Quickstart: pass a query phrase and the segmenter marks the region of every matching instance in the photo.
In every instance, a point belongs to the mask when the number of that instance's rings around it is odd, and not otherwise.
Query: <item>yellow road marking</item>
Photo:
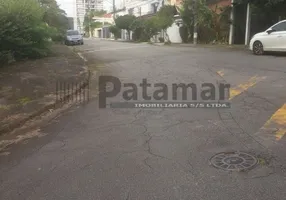
[[[277,130],[276,129],[275,134],[276,140],[280,140],[286,133],[286,104],[284,104],[281,108],[274,113],[271,118],[267,121],[263,127],[263,129],[273,129],[274,126]]]
[[[230,95],[229,100],[230,100],[239,95],[251,87],[255,86],[258,82],[265,78],[266,77],[261,77],[253,76],[255,77],[251,77],[248,81],[244,83],[239,85],[236,87],[230,89]]]
[[[276,140],[281,140],[286,133],[286,129],[281,129],[277,131],[275,137],[276,135]]]

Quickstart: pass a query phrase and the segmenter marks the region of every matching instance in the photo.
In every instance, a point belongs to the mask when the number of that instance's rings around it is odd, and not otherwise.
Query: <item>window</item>
[[[283,23],[280,23],[273,27],[272,29],[276,31],[286,31],[286,22],[281,22]]]

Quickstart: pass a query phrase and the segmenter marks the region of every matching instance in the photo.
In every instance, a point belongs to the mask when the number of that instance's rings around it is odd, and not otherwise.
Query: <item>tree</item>
[[[65,11],[61,10],[58,5],[56,1],[57,0],[38,0],[39,3],[42,8],[43,8],[44,12],[43,20],[51,27],[54,29],[54,33],[52,37],[53,40],[56,41],[63,41],[65,38],[65,33],[69,26],[69,22],[67,17]]]
[[[118,28],[121,29],[126,30],[128,34],[129,39],[130,38],[130,34],[131,28],[132,23],[136,20],[136,17],[132,15],[125,15],[123,16],[119,16],[119,17],[115,19],[115,23]]]
[[[199,39],[201,42],[222,41],[226,41],[228,36],[229,26],[229,21],[230,7],[225,7],[223,8],[217,7],[213,10],[208,7],[208,0],[198,0],[198,18],[197,22]],[[183,0],[183,7],[179,11],[183,21],[183,26],[187,28],[189,36],[189,40],[191,39],[193,34],[194,20],[194,9],[192,0]]]
[[[158,17],[156,16],[154,16],[148,19],[144,22],[144,32],[148,38],[149,40],[154,36],[158,34],[158,32],[162,29],[158,28]]]
[[[0,63],[4,64],[12,60],[19,60],[27,58],[38,58],[43,56],[47,56],[50,52],[49,48],[51,43],[49,40],[51,37],[53,32],[58,30],[55,27],[51,28],[44,20],[45,13],[40,4],[35,0],[20,0],[22,1],[14,0],[0,0],[0,36]]]
[[[183,0],[181,8],[178,8],[179,12],[183,22],[183,26],[186,27],[188,34],[188,41],[189,41],[191,37],[193,32],[194,20],[194,13],[192,9],[189,8],[192,8],[192,1],[190,0]]]
[[[145,34],[144,33],[145,27],[145,23],[144,19],[140,18],[137,18],[137,19],[133,21],[134,22],[130,25],[130,29],[131,29],[133,33],[133,37],[132,37],[134,41],[139,41],[139,40],[143,41],[146,40]],[[148,37],[147,39],[149,39]]]
[[[120,29],[115,25],[113,25],[109,27],[109,31],[114,35],[116,41],[121,35],[121,29]]]
[[[56,34],[63,37],[63,34],[64,36],[66,30],[68,29],[69,25],[68,19],[64,10],[60,9],[56,1],[57,0],[38,0],[39,3],[42,8],[43,8],[44,12],[43,20],[50,26],[56,28],[58,33]]]
[[[174,23],[174,16],[176,13],[177,12],[175,7],[170,5],[166,5],[162,7],[161,8],[157,14],[157,24],[158,28],[164,31],[164,35],[166,36],[166,41],[169,42],[170,42],[170,40],[166,30]]]
[[[98,28],[102,27],[102,23],[100,22],[95,22],[93,18],[96,17],[100,17],[104,15],[105,13],[106,15],[106,11],[102,10],[98,11],[94,10],[89,10],[86,14],[84,18],[83,27],[84,27],[84,31],[87,33],[89,33],[89,37],[92,37],[93,33],[96,28]]]

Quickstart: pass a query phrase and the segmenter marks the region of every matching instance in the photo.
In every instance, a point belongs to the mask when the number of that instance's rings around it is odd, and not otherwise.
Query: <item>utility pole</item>
[[[247,5],[247,11],[246,24],[245,39],[245,45],[247,46],[249,43],[250,34],[251,18],[251,6],[249,2]]]
[[[115,4],[115,0],[113,0],[113,18],[115,21],[115,13],[116,9]]]
[[[88,0],[88,11],[87,15],[89,27],[89,38],[93,37],[92,36],[91,24],[92,18],[90,7],[90,0]]]
[[[198,22],[198,0],[193,0],[194,8],[194,27],[193,40],[193,44],[196,45],[197,45],[198,33],[198,26],[197,28]]]
[[[233,44],[234,28],[234,24],[233,26],[234,20],[234,0],[231,0],[231,7],[230,22],[231,20],[229,35],[229,45],[232,45]]]

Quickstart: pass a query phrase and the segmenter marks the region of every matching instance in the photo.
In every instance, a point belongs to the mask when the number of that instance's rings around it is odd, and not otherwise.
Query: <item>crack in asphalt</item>
[[[249,178],[246,179],[259,179],[266,178],[277,173],[273,172],[271,172],[266,175],[260,176],[256,176]]]
[[[150,158],[148,157],[143,160],[144,164],[152,170],[153,170],[153,167],[152,166],[148,164],[147,160]]]
[[[148,154],[154,157],[155,157],[167,160],[175,163],[181,167],[182,167],[183,170],[187,173],[189,173],[193,175],[194,176],[196,175],[190,170],[186,170],[186,167],[182,164],[179,162],[164,156],[157,154],[156,154],[152,152],[152,148],[150,144],[150,143],[153,138],[154,137],[149,134],[149,138],[146,141],[147,146],[148,148],[147,150]],[[153,169],[151,165],[149,166]]]

